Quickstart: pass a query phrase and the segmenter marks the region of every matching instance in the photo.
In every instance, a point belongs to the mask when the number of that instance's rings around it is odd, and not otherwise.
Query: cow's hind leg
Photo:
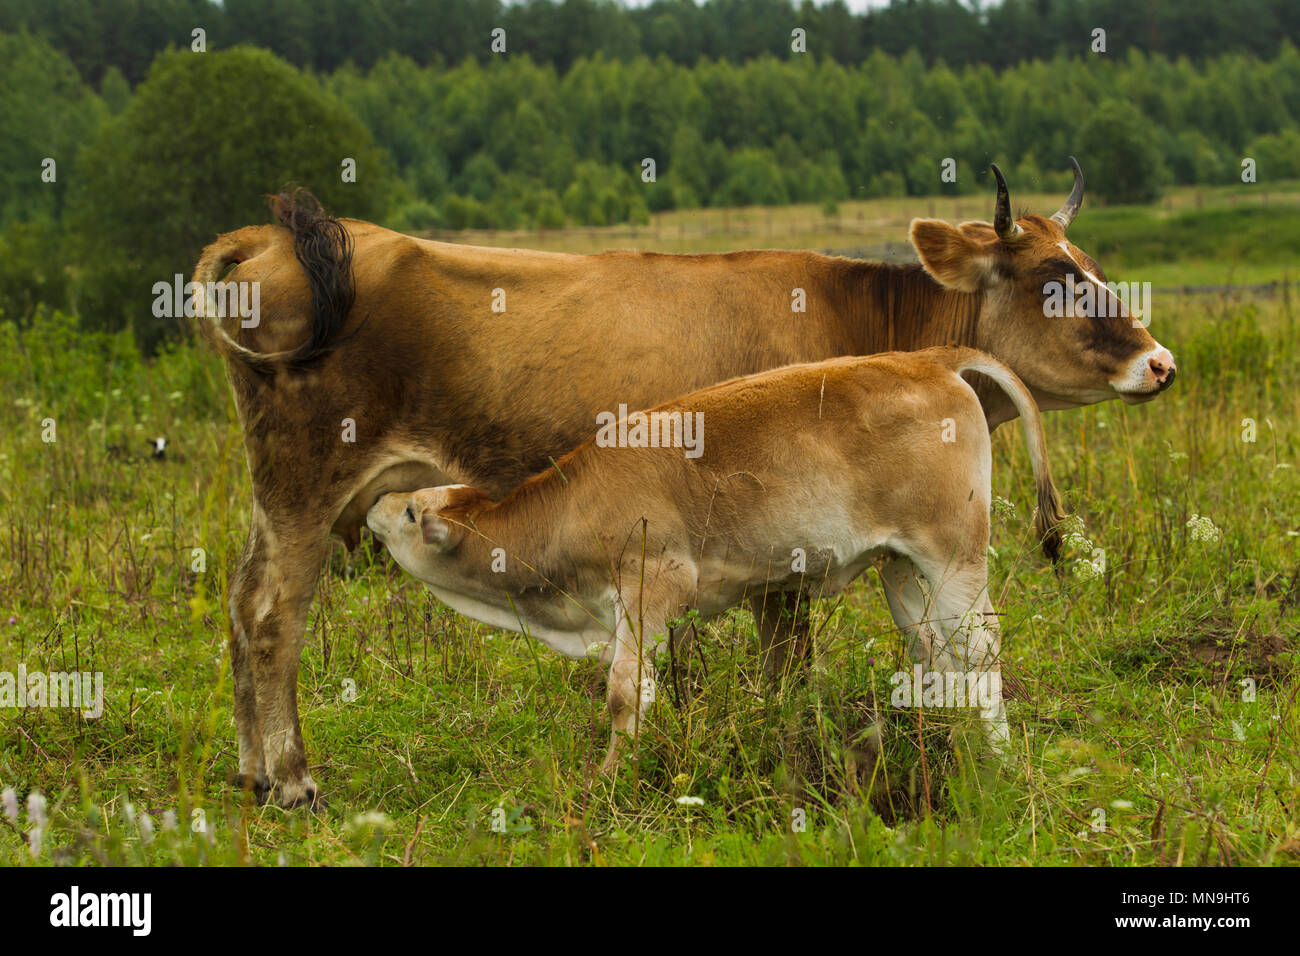
[[[328,553],[328,529],[309,530],[273,525],[261,509],[255,507],[249,545],[232,590],[232,666],[234,670],[236,718],[240,742],[240,771],[246,783],[251,775],[254,787],[267,787],[280,806],[316,805],[318,789],[307,770],[296,702],[298,669],[308,612],[322,565]]]
[[[238,748],[238,775],[240,787],[254,791],[259,800],[266,800],[270,787],[257,717],[257,700],[250,653],[250,634],[252,630],[252,616],[243,609],[256,607],[258,591],[267,561],[265,541],[259,530],[259,523],[254,520],[241,558],[230,587],[229,604],[232,627],[229,642],[233,682],[234,711]]]

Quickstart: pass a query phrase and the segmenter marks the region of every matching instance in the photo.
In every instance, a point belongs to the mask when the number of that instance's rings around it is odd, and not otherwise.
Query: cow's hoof
[[[234,772],[229,775],[228,780],[229,785],[243,791],[251,792],[259,804],[264,804],[268,802],[272,789],[271,783],[264,773],[251,774]]]

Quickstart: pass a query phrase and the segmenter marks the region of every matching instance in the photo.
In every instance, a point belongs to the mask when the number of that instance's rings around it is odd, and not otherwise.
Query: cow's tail
[[[262,250],[247,238],[248,230],[240,231],[223,235],[204,249],[192,275],[194,312],[201,335],[228,361],[236,360],[257,370],[263,370],[272,364],[273,356],[247,348],[236,340],[224,325],[227,318],[219,306],[213,291],[228,266],[237,264],[251,258]]]
[[[200,329],[207,340],[225,357],[263,371],[280,362],[297,368],[330,353],[338,344],[339,336],[355,298],[351,236],[340,221],[326,214],[317,199],[304,188],[288,186],[269,198],[270,209],[278,221],[291,230],[295,255],[307,275],[311,297],[311,319],[308,339],[293,349],[263,353],[240,344],[226,329],[212,290],[228,266],[245,261],[260,252],[258,240],[248,238],[249,229],[224,235],[204,249],[193,274],[196,313],[200,318]]]
[[[1034,522],[1044,554],[1055,564],[1060,562],[1061,534],[1060,528],[1065,516],[1060,499],[1051,477],[1048,463],[1045,437],[1038,407],[1028,389],[1009,367],[985,353],[972,350],[962,350],[953,364],[953,370],[959,374],[968,370],[978,372],[989,377],[1004,391],[1017,410],[1022,423],[1036,485],[1037,505]]]

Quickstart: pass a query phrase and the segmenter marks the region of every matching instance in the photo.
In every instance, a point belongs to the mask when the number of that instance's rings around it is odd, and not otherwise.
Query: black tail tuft
[[[1050,478],[1038,485],[1038,503],[1034,519],[1036,532],[1039,537],[1044,555],[1056,566],[1060,569],[1062,539],[1060,526],[1066,517],[1058,494]]]
[[[338,335],[355,300],[355,287],[352,266],[352,238],[340,221],[327,215],[317,198],[303,187],[288,184],[278,193],[268,197],[270,208],[277,220],[292,231],[295,255],[307,274],[312,296],[312,317],[310,337],[286,358],[290,366],[303,366],[332,352],[338,344]]]

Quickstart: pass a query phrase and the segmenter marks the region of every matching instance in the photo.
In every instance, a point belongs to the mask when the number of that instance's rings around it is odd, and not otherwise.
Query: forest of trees
[[[329,73],[349,62],[365,69],[394,51],[422,65],[489,59],[489,32],[506,29],[509,49],[564,72],[580,59],[600,53],[609,60],[664,56],[678,64],[692,65],[701,58],[741,62],[765,55],[789,58],[791,29],[806,30],[809,52],[848,65],[864,62],[877,50],[898,56],[916,48],[927,64],[942,60],[952,68],[979,62],[998,68],[1025,61],[1086,51],[1094,28],[1106,29],[1109,53],[1125,56],[1129,50],[1199,59],[1237,51],[1270,58],[1284,39],[1300,46],[1300,5],[1293,0],[975,0],[893,0],[889,6],[854,15],[840,0],[815,5],[809,0],[658,0],[630,10],[607,0],[222,0],[0,0],[0,32],[30,31],[45,37],[70,58],[82,77],[95,84],[114,66],[133,84],[143,79],[154,56],[171,44],[183,45],[195,27],[204,28],[214,49],[245,43],[267,49],[300,68]]]
[[[1254,159],[1260,184],[1300,177],[1300,56],[1285,38],[1267,57],[1240,51],[1196,60],[1140,50],[1058,53],[998,70],[984,62],[952,67],[913,50],[897,55],[877,50],[855,64],[814,52],[791,55],[786,25],[775,28],[786,54],[682,62],[669,56],[580,55],[566,66],[521,52],[449,62],[392,51],[363,56],[367,41],[359,32],[344,64],[324,72],[299,69],[290,60],[314,62],[329,34],[305,27],[298,55],[283,47],[293,29],[265,33],[289,59],[253,45],[192,50],[188,27],[172,35],[83,37],[77,50],[35,22],[0,41],[0,314],[22,318],[40,303],[75,310],[95,325],[133,324],[148,343],[176,324],[139,317],[139,304],[151,282],[189,272],[200,249],[217,233],[267,219],[263,195],[292,180],[312,187],[331,210],[409,231],[437,228],[549,228],[647,221],[655,210],[815,201],[831,212],[842,199],[991,191],[987,165],[998,161],[1016,190],[1066,191],[1071,180],[1065,158],[1075,154],[1088,174],[1090,202],[1149,202],[1165,184],[1240,183],[1242,158]],[[530,3],[505,13],[541,17],[586,9],[636,27],[655,9],[722,17],[729,4],[661,3],[627,13],[581,3]],[[420,11],[422,5],[330,0],[321,9]],[[966,10],[953,4],[916,2],[888,8],[897,16]],[[110,5],[128,10],[189,9],[175,0]],[[141,67],[123,58],[151,44],[168,48]],[[1089,6],[1048,2],[1018,5],[1051,14]],[[270,2],[243,25],[257,37],[258,17],[291,5]],[[84,0],[77,7],[90,22],[101,8]],[[226,16],[253,5],[225,0]],[[516,26],[517,51],[533,34]],[[853,19],[861,29],[887,20]]]

